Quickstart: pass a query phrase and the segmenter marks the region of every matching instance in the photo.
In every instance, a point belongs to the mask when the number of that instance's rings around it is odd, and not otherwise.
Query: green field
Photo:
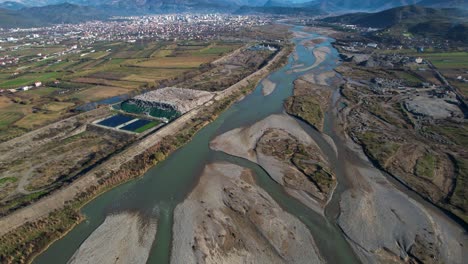
[[[28,85],[32,85],[34,82],[39,81],[43,82],[52,81],[62,76],[63,74],[64,73],[56,72],[48,72],[44,73],[38,72],[32,72],[30,73],[25,73],[25,74],[18,77],[4,80],[0,80],[0,87],[5,88],[17,88],[20,86]]]
[[[0,113],[0,129],[7,127],[17,121],[23,117],[23,115],[19,113],[15,112],[3,112],[5,113]]]
[[[199,56],[214,55],[220,55],[228,53],[234,50],[236,48],[230,45],[213,45],[211,46],[210,46],[201,50],[200,50],[193,54]]]
[[[154,122],[151,122],[135,130],[134,132],[139,133],[143,132],[156,126],[160,124],[160,122],[152,121]]]
[[[408,72],[402,71],[394,71],[393,73],[399,78],[403,80],[408,84],[414,86],[416,86],[423,82],[420,78]]]
[[[438,68],[442,70],[443,69],[464,68],[468,68],[468,52],[453,52],[451,53],[425,53],[421,54],[421,56],[429,60]]]
[[[29,90],[24,93],[29,94],[30,94],[42,96],[47,96],[57,91],[61,91],[60,90],[59,88],[49,87],[40,87],[35,89]]]

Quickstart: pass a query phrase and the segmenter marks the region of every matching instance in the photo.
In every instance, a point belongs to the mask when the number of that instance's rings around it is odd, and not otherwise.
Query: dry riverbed
[[[183,203],[177,206],[174,213],[173,240],[171,263],[323,263],[311,234],[304,224],[282,209],[269,194],[256,185],[251,171],[236,165],[227,163],[214,163],[206,166],[203,172],[199,183]]]

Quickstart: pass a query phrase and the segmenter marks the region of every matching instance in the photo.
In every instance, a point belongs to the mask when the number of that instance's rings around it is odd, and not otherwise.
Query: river
[[[313,69],[308,68],[316,62],[311,47],[304,46],[304,41],[318,37],[317,34],[306,32],[300,27],[292,27],[292,31],[299,33],[293,40],[296,45],[296,54],[291,55],[287,65],[266,77],[277,85],[275,91],[266,97],[262,93],[262,84],[258,85],[253,92],[235,104],[197,134],[192,141],[178,150],[165,160],[149,170],[140,179],[129,182],[111,190],[95,199],[81,210],[87,218],[64,237],[51,245],[46,251],[35,259],[34,263],[66,263],[84,241],[104,220],[108,214],[127,211],[138,211],[145,215],[159,218],[156,239],[150,254],[148,263],[169,263],[172,234],[173,211],[176,205],[181,203],[196,184],[204,166],[214,161],[227,161],[252,169],[255,173],[257,184],[264,189],[287,211],[302,221],[310,230],[322,255],[328,263],[360,263],[336,223],[339,195],[347,186],[340,166],[335,167],[339,184],[325,217],[316,213],[287,194],[280,185],[273,181],[263,169],[254,163],[218,152],[212,151],[209,147],[209,142],[218,135],[235,128],[247,126],[263,119],[272,114],[284,112],[283,101],[293,93],[293,81],[301,76],[310,72],[318,73],[329,71],[335,67],[338,62],[338,53],[331,45],[332,38],[318,45],[329,47],[331,52],[323,62]],[[333,164],[340,164],[333,149],[326,141],[321,134],[303,123],[301,124],[314,139]],[[308,69],[302,72],[292,69]],[[328,132],[333,130],[329,127],[324,127]],[[326,121],[330,127],[333,123]]]

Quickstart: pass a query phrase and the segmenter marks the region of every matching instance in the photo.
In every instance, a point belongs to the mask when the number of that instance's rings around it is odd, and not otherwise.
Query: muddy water
[[[311,72],[318,73],[328,71],[336,66],[338,55],[328,41],[319,45],[331,47],[332,51],[325,61],[309,72],[292,71],[293,68],[307,68],[314,64],[315,60],[311,48],[303,45],[303,41],[317,37],[317,35],[305,32],[298,26],[291,30],[301,33],[300,37],[295,38],[296,54],[291,56],[286,66],[268,76],[271,81],[277,84],[275,91],[268,96],[263,96],[261,84],[249,95],[222,114],[219,118],[199,132],[190,143],[177,151],[166,160],[151,169],[140,179],[120,186],[102,195],[84,207],[82,211],[88,219],[79,225],[63,238],[55,243],[45,252],[36,259],[34,263],[66,263],[84,240],[102,223],[107,215],[123,211],[139,211],[149,216],[158,217],[158,230],[148,263],[169,263],[171,243],[172,216],[175,206],[182,201],[195,185],[204,166],[212,161],[228,161],[252,169],[255,173],[258,184],[267,191],[285,210],[294,215],[307,225],[315,239],[321,253],[328,263],[359,263],[335,222],[336,214],[327,214],[327,218],[319,215],[285,193],[281,186],[275,182],[256,164],[218,152],[211,151],[208,144],[215,136],[232,129],[252,124],[272,114],[283,112],[283,101],[292,94],[294,80],[303,75]],[[338,161],[332,149],[318,132],[303,124],[306,129],[330,158],[333,163]],[[346,188],[346,184],[340,184],[337,193]],[[337,211],[336,201],[331,207],[330,211]],[[339,172],[338,181],[342,180]]]

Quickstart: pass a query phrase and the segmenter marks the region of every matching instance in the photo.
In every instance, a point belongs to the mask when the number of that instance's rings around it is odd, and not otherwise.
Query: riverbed
[[[309,67],[313,66],[317,61],[312,50],[302,44],[318,35],[304,32],[294,38],[297,56],[291,56],[286,66],[268,76],[268,80],[276,85],[276,89],[265,96],[262,92],[264,86],[260,83],[252,93],[223,113],[219,118],[199,132],[190,143],[177,151],[166,160],[148,171],[141,179],[127,183],[112,190],[97,198],[82,209],[82,213],[86,216],[86,220],[76,227],[63,238],[51,245],[48,250],[35,259],[35,263],[67,262],[75,253],[82,243],[103,223],[107,216],[118,214],[124,212],[138,212],[150,218],[158,219],[157,234],[150,253],[149,263],[169,263],[171,243],[172,214],[176,205],[182,202],[196,184],[202,169],[208,164],[214,161],[228,161],[252,169],[255,173],[256,179],[260,187],[264,189],[287,211],[303,222],[310,230],[319,247],[321,253],[328,262],[356,263],[357,259],[333,219],[328,219],[313,211],[285,193],[281,186],[275,182],[257,165],[242,159],[232,157],[209,149],[209,143],[214,137],[234,128],[250,125],[270,115],[283,112],[283,101],[293,93],[293,81],[310,71]],[[335,67],[337,62],[337,54],[330,44],[331,38],[319,45],[323,49],[330,49],[324,60],[316,71],[328,71]],[[300,71],[291,69],[299,65],[308,70]],[[302,28],[296,26],[293,31],[302,33]],[[327,147],[325,142],[319,142],[321,146]]]
[[[338,64],[338,53],[331,45],[332,39],[305,31],[300,27],[294,27],[290,30],[298,33],[293,40],[297,48],[284,67],[272,73],[267,77],[269,84],[275,87],[270,93],[263,93],[264,88],[261,82],[253,92],[235,104],[197,134],[192,141],[178,150],[165,160],[152,168],[139,179],[122,185],[102,195],[84,207],[81,212],[86,216],[86,220],[77,226],[63,238],[51,245],[48,250],[36,258],[35,263],[67,263],[90,236],[104,223],[107,218],[131,212],[147,219],[157,219],[157,233],[149,252],[148,263],[169,263],[172,238],[173,214],[175,207],[183,201],[198,182],[199,177],[206,165],[216,162],[229,162],[253,170],[256,184],[264,190],[286,211],[297,218],[308,228],[314,239],[321,254],[327,263],[359,263],[358,258],[337,223],[337,218],[340,212],[340,196],[352,185],[346,174],[345,161],[358,163],[363,161],[348,154],[341,144],[337,147],[330,143],[330,139],[306,124],[298,121],[326,155],[336,173],[338,184],[332,199],[325,211],[325,216],[314,211],[286,193],[283,187],[277,183],[258,165],[247,160],[211,150],[208,145],[215,137],[233,129],[249,126],[273,114],[280,114],[284,112],[283,105],[284,100],[293,94],[293,81],[303,76],[312,74],[316,76],[330,73]],[[333,115],[327,114],[323,131],[330,135],[335,143],[341,142],[334,129],[335,124]],[[304,43],[319,37],[325,40],[314,47],[326,52],[321,52],[318,64],[313,49]]]

